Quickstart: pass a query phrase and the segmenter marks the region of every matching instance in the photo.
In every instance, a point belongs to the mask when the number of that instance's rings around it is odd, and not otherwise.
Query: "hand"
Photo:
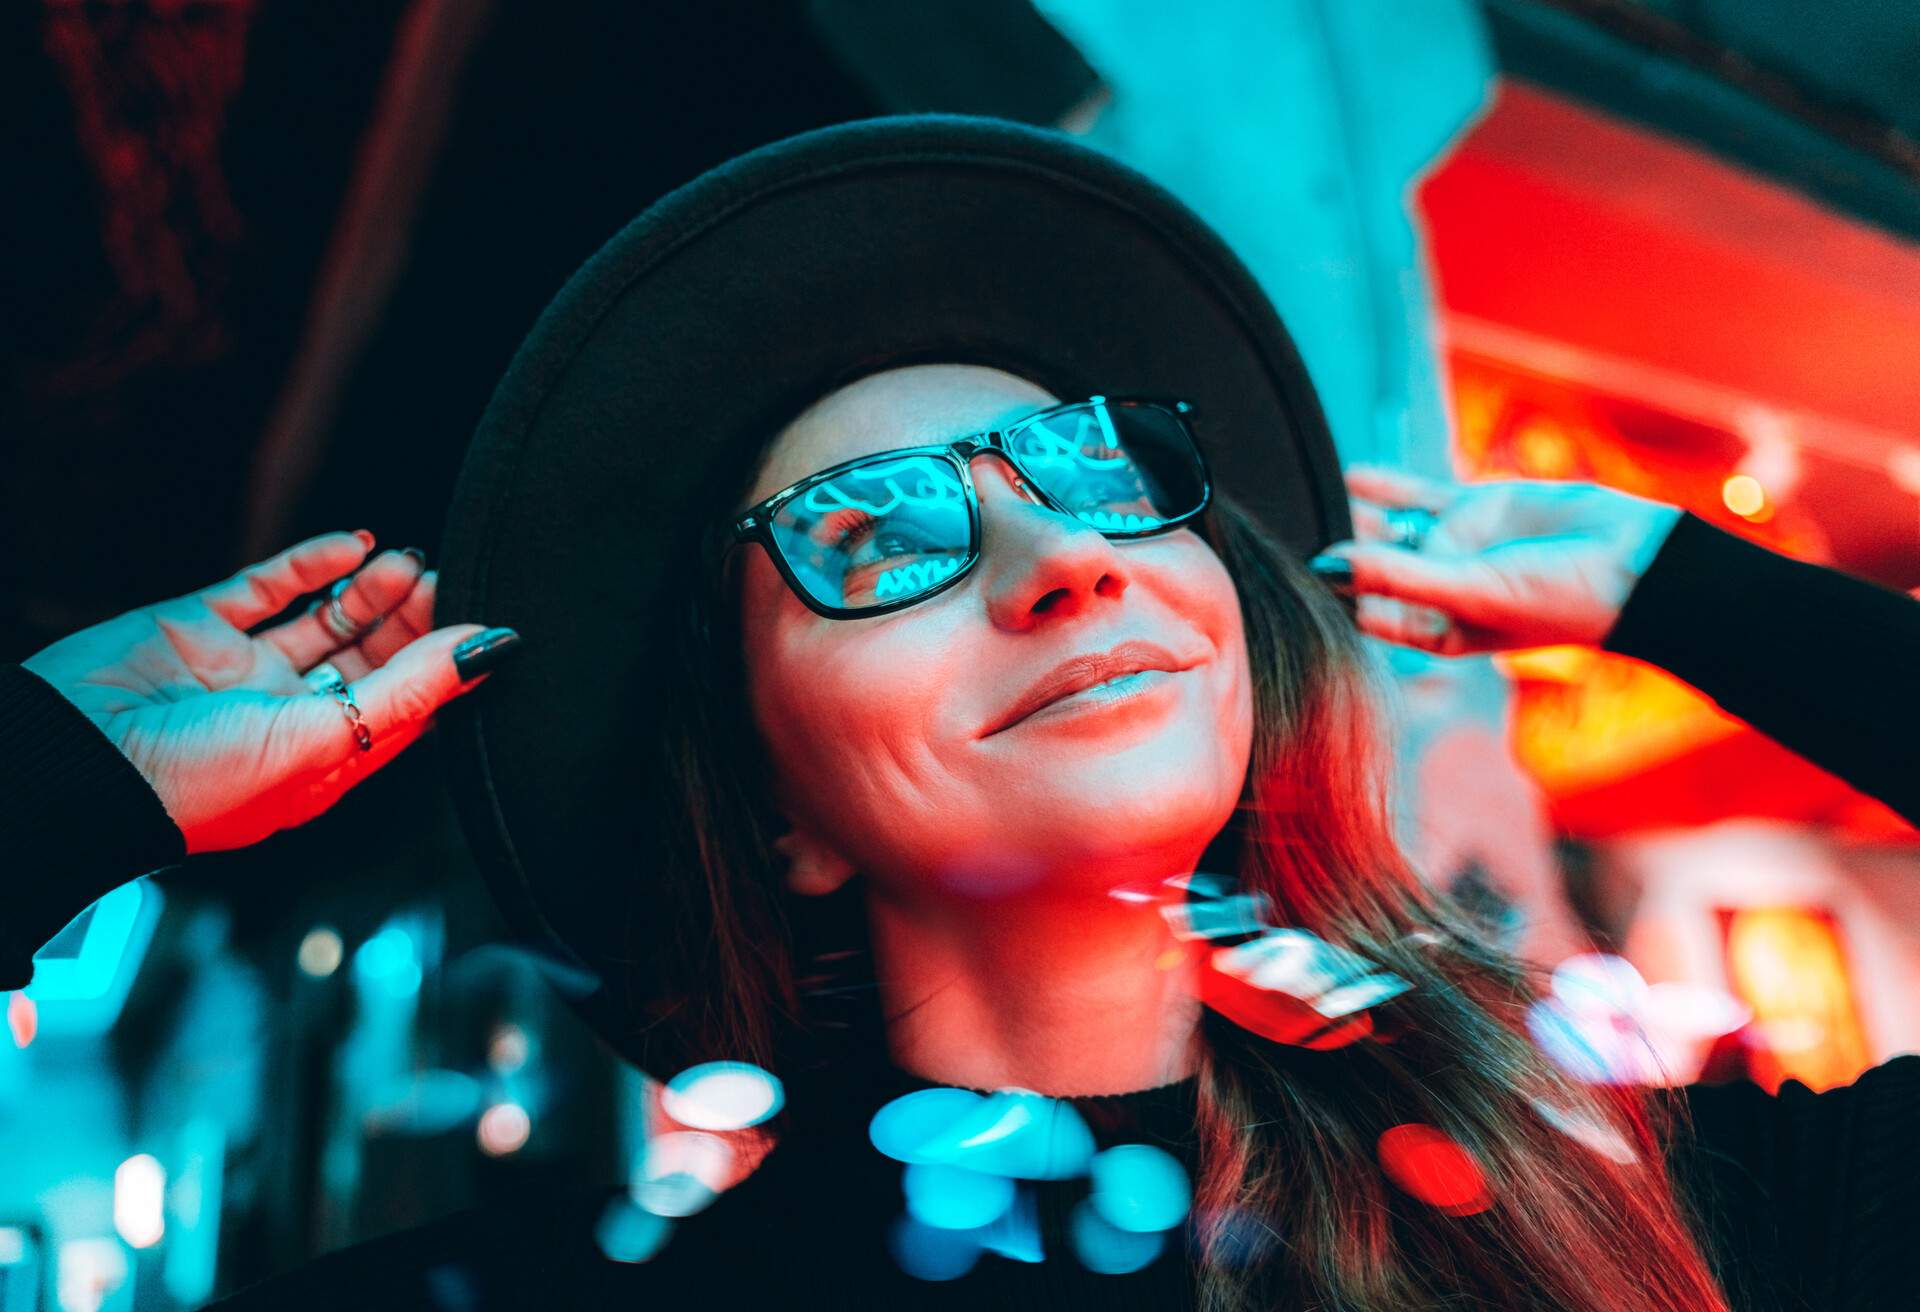
[[[80,709],[147,779],[185,837],[188,853],[239,848],[319,815],[417,739],[441,704],[478,686],[484,676],[464,680],[454,666],[454,648],[484,628],[469,623],[430,630],[436,578],[416,554],[385,552],[368,561],[372,535],[335,532],[310,539],[204,590],[137,609],[63,638],[22,662]],[[343,647],[316,609],[252,636],[247,633],[304,594],[325,588],[358,568],[340,603],[362,634]],[[363,752],[339,701],[310,690],[302,676],[321,661],[330,661],[351,687],[372,737],[372,748]]]
[[[1351,564],[1359,627],[1376,637],[1444,655],[1461,655],[1560,644],[1599,645],[1681,513],[1672,507],[1592,484],[1514,480],[1454,486],[1394,470],[1357,466],[1346,473],[1359,540],[1334,545],[1315,564],[1334,556]],[[1385,542],[1386,509],[1422,507],[1435,516],[1419,551]]]

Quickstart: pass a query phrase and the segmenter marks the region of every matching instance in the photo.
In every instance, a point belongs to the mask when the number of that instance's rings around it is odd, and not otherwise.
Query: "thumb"
[[[1441,558],[1382,544],[1354,542],[1336,545],[1324,554],[1348,561],[1352,571],[1352,593],[1375,595],[1443,610],[1458,618],[1476,621],[1498,588],[1485,564],[1469,558]]]
[[[383,736],[412,741],[441,706],[479,686],[492,670],[519,651],[522,641],[514,629],[465,624],[436,629],[410,642],[351,686],[377,747]]]
[[[491,668],[519,648],[519,636],[511,630],[466,624],[428,632],[399,650],[386,663],[350,685],[358,725],[332,695],[271,698],[275,712],[258,747],[245,763],[195,771],[173,791],[168,803],[193,853],[243,847],[277,831],[307,822],[335,804],[343,794],[385,766],[422,735],[435,711],[452,699],[479,686]],[[358,728],[366,731],[371,745],[362,750]]]

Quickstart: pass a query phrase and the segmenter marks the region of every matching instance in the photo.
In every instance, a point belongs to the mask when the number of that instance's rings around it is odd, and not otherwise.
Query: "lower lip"
[[[1011,725],[1006,729],[1040,726],[1066,727],[1077,726],[1100,730],[1137,720],[1142,715],[1159,711],[1171,702],[1176,678],[1176,672],[1147,670],[1080,691],[1050,703]]]

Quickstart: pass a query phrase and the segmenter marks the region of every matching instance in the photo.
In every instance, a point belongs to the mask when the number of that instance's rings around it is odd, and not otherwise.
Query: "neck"
[[[1129,1092],[1185,1079],[1197,1070],[1200,1008],[1195,986],[1199,947],[1174,938],[1157,906],[1096,896],[1066,902],[980,901],[900,902],[869,892],[869,915],[891,1058],[905,1070],[940,1083],[975,1088],[1019,1087],[1054,1096]]]

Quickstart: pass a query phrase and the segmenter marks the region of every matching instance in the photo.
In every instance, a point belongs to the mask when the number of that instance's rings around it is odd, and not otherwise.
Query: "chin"
[[[1239,796],[1239,781],[1215,780],[1191,770],[1139,774],[1120,782],[1105,770],[1096,787],[1075,787],[1057,776],[1036,788],[1021,789],[993,840],[950,858],[940,882],[952,891],[971,896],[1033,896],[1040,893],[1104,898],[1116,886],[1184,873],[1230,819]]]

